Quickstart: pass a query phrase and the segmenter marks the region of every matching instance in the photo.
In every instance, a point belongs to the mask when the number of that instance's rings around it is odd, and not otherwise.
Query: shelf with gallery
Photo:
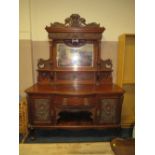
[[[133,126],[135,123],[135,35],[133,34],[123,34],[119,36],[118,45],[118,55],[117,74],[117,84],[125,90],[124,100],[122,108],[122,113],[121,124],[124,128]]]
[[[99,82],[97,83],[107,84],[111,84],[112,80],[112,74],[113,70],[112,67],[112,63],[110,59],[104,60],[98,60],[98,62],[96,63],[91,63],[92,67],[90,66],[80,66],[82,65],[69,67],[63,66],[62,68],[59,64],[55,63],[52,63],[51,60],[46,60],[40,59],[38,62],[38,70],[37,68],[38,74],[38,80],[39,84],[55,84],[59,83],[64,84],[69,84],[73,83],[82,84],[95,84],[97,80]],[[53,64],[53,67],[52,67],[48,64]]]

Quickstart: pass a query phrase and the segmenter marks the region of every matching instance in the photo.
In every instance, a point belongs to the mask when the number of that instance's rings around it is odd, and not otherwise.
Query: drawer
[[[68,108],[70,107],[74,108],[75,107],[79,107],[84,108],[91,107],[95,106],[95,96],[70,96],[66,95],[68,96],[56,96],[55,99],[55,105],[59,107],[64,107]]]

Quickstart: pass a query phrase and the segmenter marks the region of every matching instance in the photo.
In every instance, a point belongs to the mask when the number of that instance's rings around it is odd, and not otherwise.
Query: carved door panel
[[[52,113],[50,109],[51,105],[50,99],[46,98],[34,98],[36,99],[32,99],[32,103],[31,107],[33,112],[32,111],[32,115],[31,113],[32,119],[34,124],[50,124],[51,122]]]
[[[100,104],[99,120],[99,123],[102,124],[115,124],[120,123],[120,119],[121,109],[120,99],[114,98],[104,98],[106,99],[101,99]]]

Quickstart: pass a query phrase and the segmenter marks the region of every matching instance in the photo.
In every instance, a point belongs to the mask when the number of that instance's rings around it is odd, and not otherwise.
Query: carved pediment
[[[65,23],[64,24],[62,23],[57,22],[53,23],[51,23],[51,27],[100,27],[100,24],[98,24],[94,22],[86,24],[86,20],[83,18],[79,16],[81,15],[76,14],[72,14],[71,16],[65,19]]]
[[[87,24],[85,19],[81,17],[77,14],[72,14],[70,17],[66,18],[64,23],[56,22],[50,24],[50,26],[46,26],[45,28],[46,30],[49,34],[49,38],[53,39],[59,39],[63,40],[72,39],[95,40],[100,40],[102,38],[102,34],[105,29],[104,27],[100,27],[100,24],[94,23],[96,22],[89,23]]]

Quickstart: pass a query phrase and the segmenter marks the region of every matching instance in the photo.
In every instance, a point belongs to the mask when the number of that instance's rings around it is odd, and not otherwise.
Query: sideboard
[[[55,22],[45,28],[48,33],[51,45],[50,50],[50,56],[48,60],[40,59],[38,61],[38,82],[26,90],[28,103],[29,129],[43,128],[50,129],[95,129],[116,128],[120,127],[122,104],[123,102],[124,90],[112,82],[112,63],[111,59],[101,60],[101,43],[102,33],[104,32],[105,28],[94,22],[87,24],[85,19],[76,14],[72,14],[70,17],[66,18],[64,23]]]

